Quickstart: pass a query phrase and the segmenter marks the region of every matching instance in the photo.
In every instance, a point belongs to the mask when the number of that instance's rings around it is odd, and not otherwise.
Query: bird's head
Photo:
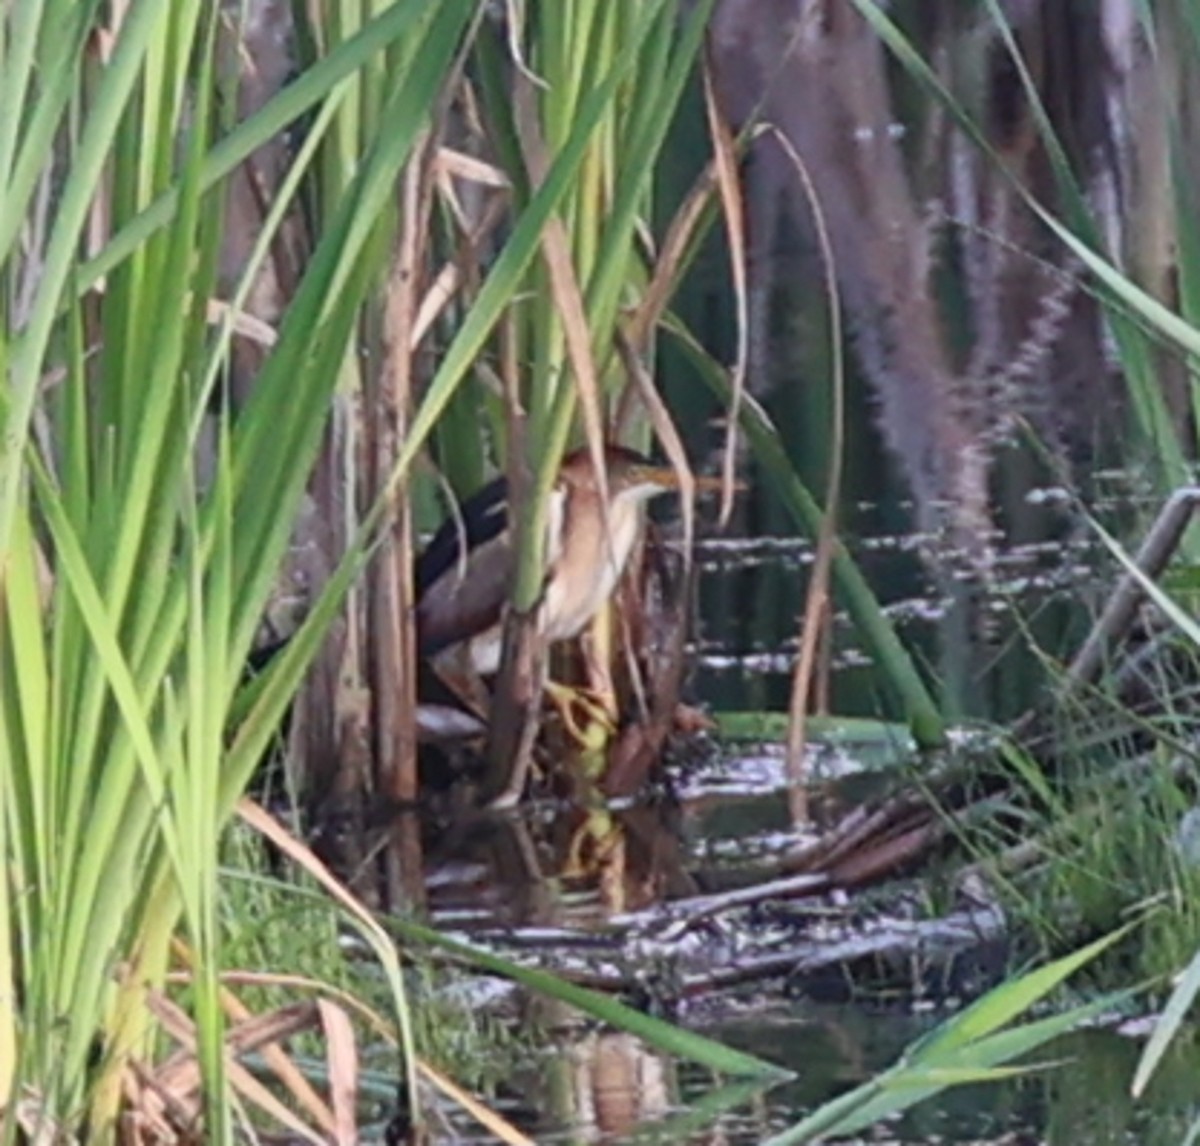
[[[610,499],[642,502],[665,493],[681,490],[681,476],[673,467],[656,464],[642,454],[622,446],[608,445],[604,450],[607,483]],[[598,487],[590,452],[585,448],[571,452],[563,461],[562,479],[568,486],[579,489],[594,490]],[[694,476],[693,481],[696,493],[716,491],[722,487],[721,478],[705,476]]]

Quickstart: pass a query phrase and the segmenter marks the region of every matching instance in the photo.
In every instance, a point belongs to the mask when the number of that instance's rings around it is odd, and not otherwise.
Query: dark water
[[[795,829],[782,750],[769,739],[743,739],[747,726],[785,708],[811,546],[792,537],[745,541],[705,540],[699,547],[701,579],[691,695],[715,710],[722,729],[670,763],[672,796],[656,802],[584,807],[541,802],[516,815],[468,821],[440,834],[429,856],[429,905],[435,925],[629,997],[628,984],[660,974],[639,967],[625,928],[652,918],[663,904],[691,902],[787,875],[790,861],[852,809],[912,780],[923,769],[867,657],[846,617],[837,614],[831,672],[832,722],[817,723],[808,763],[811,826]],[[1005,952],[960,995],[946,996],[948,977],[933,991],[922,974],[849,965],[797,980],[780,972],[708,992],[679,986],[719,974],[751,953],[851,926],[867,934],[899,917],[914,923],[949,909],[935,886],[910,880],[850,901],[823,895],[790,902],[782,911],[724,915],[672,964],[672,987],[633,999],[720,1041],[795,1071],[795,1080],[763,1093],[730,1090],[705,1071],[662,1055],[627,1035],[598,1030],[512,991],[485,992],[488,1004],[548,1031],[535,1062],[512,1067],[497,1105],[538,1142],[629,1141],[760,1142],[898,1060],[906,1047],[1007,971]],[[1020,712],[1045,684],[1034,671],[1028,641],[1044,634],[1048,647],[1061,647],[1068,628],[1082,633],[1112,584],[1111,564],[1085,530],[1004,554],[989,584],[974,596],[969,649],[955,649],[954,601],[928,577],[916,555],[922,539],[886,535],[853,545],[907,647],[934,681],[947,661],[974,665],[977,676],[961,693],[996,720]],[[1168,1062],[1158,1086],[1137,1105],[1128,1093],[1141,1042],[1109,1030],[1076,1034],[1038,1055],[1044,1069],[1004,1084],[952,1088],[862,1141],[1054,1143],[1179,1143],[1193,1114],[1192,1053]],[[465,1125],[461,1141],[487,1141]]]
[[[964,999],[929,990],[919,975],[889,977],[850,963],[821,976],[770,976],[671,999],[671,1019],[795,1072],[796,1079],[766,1091],[731,1088],[707,1070],[663,1054],[630,1036],[598,1028],[569,1011],[510,989],[480,984],[480,1000],[537,1034],[531,1057],[508,1071],[496,1099],[498,1108],[540,1143],[674,1141],[747,1144],[765,1141],[830,1099],[894,1064],[908,1045],[954,1014]],[[621,865],[581,863],[577,837],[589,824],[586,812],[545,804],[522,815],[478,823],[431,858],[430,908],[438,927],[577,976],[620,974],[646,953],[616,936],[622,921],[647,918],[662,904],[751,885],[778,873],[789,855],[811,837],[790,827],[782,755],[775,745],[743,743],[678,766],[677,800],[670,808],[633,805],[592,812],[594,833],[621,839]],[[1190,1048],[1173,1056],[1151,1094],[1135,1105],[1128,1092],[1142,1040],[1099,1028],[1074,1035],[1040,1051],[1031,1075],[999,1084],[954,1088],[919,1105],[865,1140],[905,1143],[1178,1143],[1200,1103],[1192,1084],[1197,1058]],[[726,967],[753,948],[816,927],[834,929],[848,917],[860,932],[906,911],[912,919],[937,911],[906,885],[893,885],[857,903],[826,897],[794,901],[780,914],[726,914],[694,940],[703,949],[679,960],[682,967]],[[869,743],[836,738],[812,748],[814,810],[819,820],[835,821],[846,808],[887,786],[913,762],[908,745],[873,728]],[[455,1119],[461,1142],[489,1141]],[[993,975],[1006,971],[1003,955]]]
[[[959,717],[1011,720],[1035,699],[1042,684],[1031,645],[1055,654],[1078,645],[1111,589],[1117,570],[1096,535],[1085,528],[1062,527],[1056,536],[1041,542],[999,549],[986,582],[933,578],[919,556],[936,542],[912,534],[872,534],[860,540],[847,533],[847,545],[900,638],[947,709]],[[707,539],[697,550],[702,571],[695,646],[699,669],[695,684],[700,695],[718,709],[785,710],[814,547],[800,538],[771,537],[748,540]],[[896,718],[900,716],[847,614],[835,609],[830,663],[830,706],[837,714]],[[1097,508],[1102,515],[1126,511],[1129,502],[1116,499]],[[1038,495],[1052,501],[1057,494],[1050,489]]]
[[[629,1036],[591,1032],[580,1035],[513,1077],[512,1096],[498,1106],[539,1143],[685,1142],[751,1146],[782,1132],[819,1105],[890,1065],[907,1044],[933,1027],[940,1016],[875,1013],[862,1008],[793,1004],[758,1010],[743,1018],[731,1017],[704,1027],[705,1032],[792,1068],[798,1078],[771,1090],[750,1095],[719,1083],[710,1073],[651,1052]],[[1193,1082],[1200,1059],[1193,1048],[1175,1055],[1164,1067],[1162,1077],[1147,1097],[1135,1103],[1129,1096],[1129,1084],[1141,1044],[1116,1032],[1098,1030],[1077,1033],[1047,1047],[1037,1061],[1044,1065],[1021,1078],[998,1084],[962,1086],[945,1092],[854,1141],[903,1144],[964,1143],[1065,1146],[1179,1146],[1200,1109]],[[490,1141],[462,1125],[460,1142]]]

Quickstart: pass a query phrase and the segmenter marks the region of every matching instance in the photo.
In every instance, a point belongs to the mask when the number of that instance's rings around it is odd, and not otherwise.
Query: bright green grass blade
[[[45,14],[45,0],[31,0],[11,11],[7,23],[0,23],[0,103],[8,112],[0,121],[0,191],[4,192],[0,200],[7,211],[12,210],[17,220],[24,217],[23,196],[12,191],[12,172],[22,120],[27,113],[26,105],[34,68],[36,50]],[[8,243],[0,239],[0,263],[6,261]],[[18,223],[5,217],[5,225],[14,234]],[[49,141],[43,138],[41,142],[43,149],[48,148]]]
[[[64,292],[73,273],[80,236],[115,135],[138,79],[142,63],[159,21],[169,17],[158,0],[134,0],[127,10],[110,62],[105,71],[56,203],[54,225],[41,262],[38,288],[27,323],[14,344],[3,445],[0,455],[0,554],[7,550],[20,488],[20,459],[25,446],[52,328]]]
[[[1139,988],[1128,988],[1101,995],[1073,1009],[1017,1026],[992,1032],[963,1048],[952,1046],[944,1050],[938,1065],[945,1066],[960,1063],[987,1068],[999,1063],[1021,1058],[1061,1035],[1089,1023],[1106,1014],[1110,1015],[1127,1006],[1139,993]],[[1034,1002],[1042,1002],[1043,996]]]
[[[1055,1064],[1035,1063],[1012,1068],[999,1065],[1020,1059],[1095,1018],[1131,996],[1129,991],[1106,996],[1069,1011],[982,1038],[978,1042],[949,1050],[942,1061],[912,1051],[913,1061],[908,1060],[879,1078],[879,1093],[838,1121],[830,1132],[842,1134],[855,1133],[939,1093],[952,1085],[994,1081],[1048,1069]]]
[[[608,74],[583,97],[570,134],[556,155],[547,176],[517,220],[510,235],[432,379],[397,458],[388,486],[392,492],[404,476],[486,341],[497,320],[523,282],[526,271],[538,253],[545,224],[571,189],[595,131],[622,83],[636,62],[636,53],[626,53],[613,61]],[[649,4],[639,27],[649,28],[656,6]]]
[[[124,727],[115,739],[121,742],[127,735],[138,770],[152,804],[161,808],[166,796],[167,786],[161,757],[152,732],[149,699],[138,685],[123,654],[111,618],[77,541],[44,474],[34,471],[39,491],[39,503],[54,541],[59,568],[75,598],[93,644],[97,664],[121,714]],[[127,828],[116,815],[110,819],[94,818],[88,823],[85,854],[81,859],[80,872],[89,879],[103,878],[105,860],[112,850],[112,843]],[[75,966],[85,959],[81,919],[64,922],[64,948],[75,953],[66,962]],[[178,839],[168,818],[161,823],[168,852],[176,866],[180,863]],[[91,902],[87,895],[80,902]]]
[[[1012,770],[1017,777],[1041,802],[1051,819],[1066,818],[1067,810],[1062,800],[1050,784],[1044,771],[1030,755],[1020,746],[1005,738],[999,743],[999,753],[1001,758]]]
[[[1093,518],[1089,518],[1089,523],[1107,549],[1123,567],[1127,573],[1137,581],[1147,598],[1187,639],[1195,647],[1200,648],[1200,625],[1188,610],[1179,605],[1165,589],[1143,571],[1126,549]]]
[[[926,1058],[953,1051],[996,1031],[1041,999],[1078,970],[1126,936],[1136,924],[1130,924],[1070,954],[1003,984],[989,992],[932,1035],[918,1044],[914,1054]]]
[[[1045,1067],[1003,1068],[999,1065],[1029,1053],[1110,1008],[1115,997],[1106,997],[1083,1007],[992,1036],[966,1048],[961,1046],[949,1052],[950,1062],[939,1062],[923,1049],[928,1042],[937,1045],[937,1036],[908,1050],[898,1065],[828,1103],[790,1129],[769,1140],[764,1146],[794,1146],[836,1135],[850,1135],[898,1114],[954,1085],[968,1082],[993,1081]]]
[[[1141,1096],[1171,1043],[1180,1034],[1186,1017],[1200,992],[1200,950],[1193,957],[1184,973],[1176,984],[1140,1056],[1131,1087],[1134,1097]]]
[[[56,139],[69,101],[75,89],[77,66],[99,7],[99,0],[51,0],[49,7],[38,0],[10,6],[14,36],[0,50],[0,106],[6,110],[0,121],[0,267],[11,260],[36,188],[45,171],[53,164]]]
[[[211,150],[201,171],[201,185],[205,191],[219,184],[260,147],[284,131],[364,66],[367,61],[401,38],[409,37],[444,0],[408,0],[390,5],[363,26],[362,30],[314,63],[256,113],[242,122]],[[169,224],[178,206],[178,190],[171,190],[146,209],[111,240],[101,252],[78,269],[77,290],[86,291],[139,248],[156,231]]]
[[[3,831],[14,848],[2,852],[14,866],[13,881],[16,887],[49,887],[53,878],[52,858],[42,843],[51,838],[54,824],[54,787],[47,767],[50,717],[49,704],[50,684],[43,629],[44,618],[38,591],[34,534],[24,510],[17,520],[0,609],[0,694],[5,732],[0,741],[5,756],[0,784]],[[28,922],[38,922],[39,900],[23,896]],[[26,961],[30,953],[27,943],[19,954]],[[27,942],[33,933],[28,931],[24,937]]]
[[[704,0],[693,7],[681,29],[675,29],[675,13],[667,12],[661,32],[675,47],[655,99],[638,100],[634,109],[639,119],[618,169],[620,174],[612,205],[605,223],[605,241],[600,249],[595,270],[587,285],[586,296],[589,318],[594,330],[609,331],[616,319],[633,249],[632,237],[635,224],[654,174],[656,161],[699,52],[714,0]]]
[[[391,204],[395,179],[425,123],[474,6],[467,0],[445,0],[429,25],[423,49],[416,54],[412,70],[396,83],[384,114],[387,127],[361,165],[355,188],[346,196],[328,226],[285,317],[278,342],[235,429],[234,450],[238,505],[238,581],[246,596],[235,622],[235,647],[247,647],[288,537],[288,525],[316,452],[340,362],[358,321],[358,308],[386,251],[364,249],[384,208]],[[298,385],[311,387],[303,403],[292,400]],[[281,521],[278,507],[290,510]]]

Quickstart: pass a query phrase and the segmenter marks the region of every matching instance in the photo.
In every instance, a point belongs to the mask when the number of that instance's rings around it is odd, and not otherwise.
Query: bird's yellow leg
[[[558,711],[565,731],[585,750],[603,747],[616,731],[616,725],[611,694],[585,688],[566,685],[549,680],[544,688],[546,696]]]
[[[598,807],[588,812],[581,823],[572,833],[562,867],[561,874],[564,878],[579,878],[591,875],[605,866],[618,850],[623,861],[623,830],[606,808]]]

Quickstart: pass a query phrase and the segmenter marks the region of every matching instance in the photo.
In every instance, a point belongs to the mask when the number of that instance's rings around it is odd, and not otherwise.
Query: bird
[[[605,446],[607,506],[587,448],[566,454],[549,498],[540,638],[548,645],[578,636],[612,596],[643,530],[648,501],[681,488],[679,472],[626,447],[611,444]],[[510,530],[507,480],[501,475],[463,502],[441,525],[419,557],[414,570],[415,614],[418,653],[422,659],[460,673],[467,664],[479,679],[498,673],[502,651],[503,621],[517,562]],[[720,478],[696,477],[697,492],[721,488]]]

